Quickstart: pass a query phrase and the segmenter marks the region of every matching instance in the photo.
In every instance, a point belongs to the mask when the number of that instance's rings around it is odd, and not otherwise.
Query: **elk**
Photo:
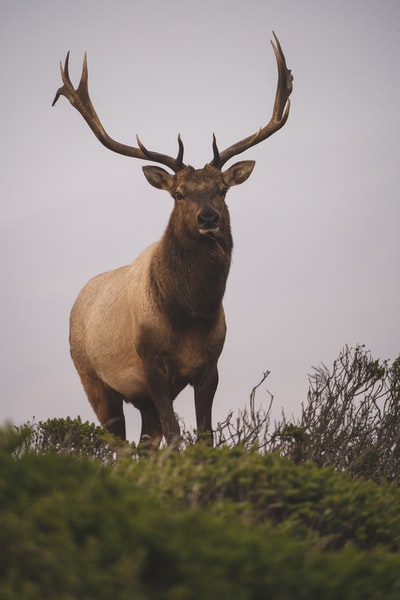
[[[165,231],[161,239],[144,250],[133,263],[99,275],[90,280],[80,293],[72,309],[70,319],[70,345],[71,355],[88,398],[100,422],[110,432],[122,439],[126,438],[123,402],[131,403],[140,411],[142,420],[141,435],[151,450],[157,449],[163,437],[169,446],[178,447],[180,437],[180,428],[173,409],[173,400],[189,384],[194,387],[197,433],[212,445],[212,405],[218,382],[218,360],[224,346],[226,326],[222,303],[231,262],[233,244],[228,209],[224,199],[230,187],[244,183],[252,172],[255,162],[248,160],[239,162],[222,171],[226,162],[272,135],[286,123],[289,113],[293,78],[288,68],[276,33],[272,45],[278,67],[278,81],[272,115],[269,122],[257,132],[220,152],[213,134],[213,158],[204,168],[196,169],[183,163],[184,146],[179,134],[177,158],[146,149],[137,135],[137,146],[129,146],[116,141],[106,133],[89,96],[86,52],[79,86],[75,90],[69,76],[69,51],[64,64],[60,66],[63,85],[57,91],[53,106],[62,94],[81,115],[102,144],[116,153],[164,165],[174,174],[158,166],[143,166],[143,172],[148,182],[156,188],[168,191],[175,203]]]

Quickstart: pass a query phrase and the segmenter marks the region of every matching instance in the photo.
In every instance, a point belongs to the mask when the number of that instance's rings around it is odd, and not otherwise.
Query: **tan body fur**
[[[111,431],[124,437],[122,413],[122,397],[149,416],[142,435],[149,435],[157,446],[161,439],[160,425],[156,415],[151,409],[151,392],[147,383],[145,370],[136,342],[140,337],[140,331],[152,331],[159,344],[154,350],[162,360],[166,358],[173,367],[170,374],[172,399],[187,385],[195,381],[197,374],[202,372],[210,360],[215,366],[224,344],[226,328],[222,305],[218,319],[210,330],[198,324],[184,332],[177,333],[152,300],[149,291],[149,269],[152,257],[158,245],[154,244],[148,248],[130,265],[100,275],[89,281],[78,296],[71,313],[70,337],[71,353],[85,389],[99,419]]]
[[[149,436],[152,447],[157,447],[163,434],[169,443],[176,444],[180,431],[171,403],[181,390],[189,384],[194,387],[198,433],[211,435],[211,408],[218,381],[217,361],[223,348],[226,330],[222,301],[231,260],[232,242],[228,210],[224,198],[228,187],[242,182],[251,174],[254,164],[251,160],[235,164],[224,174],[210,166],[198,171],[188,167],[174,177],[158,167],[145,167],[145,175],[154,186],[169,190],[177,198],[165,233],[161,240],[147,248],[132,264],[97,276],[83,288],[71,312],[70,329],[71,354],[88,397],[100,421],[114,434],[125,438],[125,424],[122,405],[125,400],[140,410],[142,417],[142,436]],[[205,227],[207,219],[218,222],[218,227]]]

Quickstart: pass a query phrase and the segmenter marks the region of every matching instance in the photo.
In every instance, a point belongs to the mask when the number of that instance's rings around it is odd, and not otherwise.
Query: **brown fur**
[[[173,409],[173,400],[188,383],[194,387],[196,415],[198,434],[207,434],[212,441],[211,407],[218,382],[217,362],[224,344],[226,328],[222,302],[231,261],[232,243],[229,214],[225,201],[225,193],[230,186],[242,183],[251,173],[255,162],[245,161],[235,165],[223,173],[218,169],[208,165],[200,171],[187,167],[173,175],[158,167],[144,167],[145,176],[154,187],[168,190],[176,201],[165,232],[160,241],[147,248],[132,264],[97,276],[83,288],[71,312],[70,329],[71,354],[90,402],[100,421],[111,432],[125,439],[124,401],[131,403],[142,413],[142,436],[149,436],[151,447],[156,448],[164,435],[168,444],[176,444],[181,433]],[[218,219],[216,226],[212,219]]]

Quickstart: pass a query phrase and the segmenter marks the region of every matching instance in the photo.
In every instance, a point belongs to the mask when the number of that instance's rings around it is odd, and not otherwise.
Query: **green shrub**
[[[164,452],[143,466],[143,462],[125,462],[115,468],[132,478],[142,487],[156,487],[158,496],[167,502],[175,501],[179,508],[189,507],[204,509],[208,512],[233,518],[240,518],[257,526],[270,521],[278,529],[300,539],[307,537],[309,541],[330,548],[341,548],[348,543],[352,543],[365,550],[379,545],[391,551],[400,551],[400,490],[392,484],[377,485],[373,482],[364,480],[354,481],[347,474],[335,472],[332,468],[320,468],[312,463],[297,466],[291,461],[276,454],[262,454],[247,451],[239,447],[233,448],[210,449],[206,446],[191,446],[181,454]]]
[[[270,426],[271,395],[267,410],[255,408],[255,392],[268,375],[252,391],[249,408],[217,425],[215,437],[217,448],[191,444],[197,435],[183,431],[185,450],[179,453],[165,449],[146,459],[138,458],[140,448],[114,439],[101,428],[77,419],[52,419],[19,428],[8,427],[0,430],[0,600],[148,599],[153,600],[254,599],[295,600],[397,600],[400,596],[400,491],[396,484],[400,484],[400,357],[392,363],[374,360],[362,345],[352,349],[345,347],[331,371],[322,365],[310,378],[310,390],[298,421],[288,422],[284,416],[271,433]]]
[[[21,442],[14,452],[24,453],[30,451],[41,453],[50,452],[60,454],[66,453],[78,456],[84,456],[98,460],[105,463],[113,463],[117,454],[130,457],[138,455],[136,445],[118,439],[107,432],[103,427],[87,422],[83,422],[79,416],[75,418],[56,418],[24,425],[20,428],[14,428],[17,433],[22,434]]]
[[[378,486],[369,481],[354,481],[345,475],[311,465],[298,466],[278,456],[225,448],[214,450],[200,445],[179,453],[164,450],[149,459],[123,460],[114,465],[66,453],[16,452],[19,436],[10,430],[0,437],[0,600],[93,599],[209,600],[273,598],[277,600],[398,599],[400,589],[399,519],[400,491],[393,485]]]

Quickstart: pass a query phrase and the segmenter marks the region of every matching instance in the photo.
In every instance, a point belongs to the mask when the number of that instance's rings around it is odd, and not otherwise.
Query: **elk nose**
[[[201,229],[207,230],[214,229],[218,227],[220,217],[218,212],[212,209],[205,209],[198,213],[197,218],[198,224]]]

